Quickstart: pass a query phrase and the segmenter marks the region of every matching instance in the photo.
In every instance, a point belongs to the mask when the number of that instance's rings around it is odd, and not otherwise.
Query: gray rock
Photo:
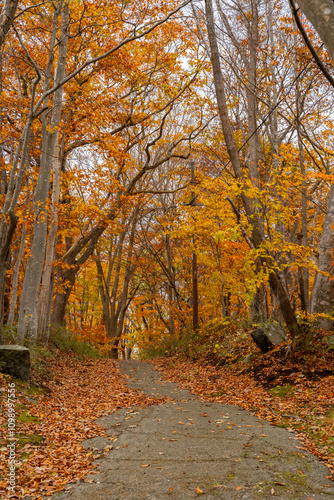
[[[262,329],[256,329],[250,333],[251,337],[262,352],[267,353],[273,345],[271,341],[270,341],[268,337]]]
[[[287,336],[285,330],[279,323],[275,322],[273,323],[269,323],[265,324],[263,328],[266,334],[270,340],[274,345],[279,345],[283,342],[287,340]]]
[[[20,345],[0,345],[0,371],[11,375],[14,377],[19,378],[23,380],[27,380],[29,376],[30,372],[30,354],[29,349]]]
[[[283,342],[287,340],[286,332],[280,324],[276,322],[272,323],[267,323],[263,325],[250,333],[256,345],[265,353],[268,352],[269,349],[275,345],[279,345]]]

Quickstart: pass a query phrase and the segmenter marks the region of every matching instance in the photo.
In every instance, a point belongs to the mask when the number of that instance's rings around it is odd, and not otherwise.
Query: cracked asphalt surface
[[[107,433],[114,441],[107,437],[97,437],[84,442],[84,446],[97,454],[98,474],[92,474],[66,491],[53,497],[58,500],[70,499],[77,500],[143,500],[177,499],[184,500],[196,498],[231,500],[243,499],[256,500],[334,500],[334,483],[327,479],[329,472],[326,466],[304,448],[295,433],[274,426],[233,405],[207,402],[174,384],[164,381],[152,365],[143,361],[119,361],[122,372],[128,377],[127,383],[130,387],[141,390],[151,396],[173,398],[170,402],[143,408],[118,409],[115,413],[97,420],[107,429]]]

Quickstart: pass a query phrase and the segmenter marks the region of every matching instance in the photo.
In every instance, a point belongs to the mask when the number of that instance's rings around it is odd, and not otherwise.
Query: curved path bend
[[[334,483],[327,479],[328,468],[305,449],[295,433],[274,426],[235,406],[207,402],[172,383],[165,382],[151,364],[133,360],[119,362],[122,371],[128,378],[128,386],[139,389],[151,396],[172,398],[171,402],[155,405],[142,409],[120,409],[111,415],[98,420],[112,437],[117,433],[117,440],[109,451],[111,440],[107,437],[97,437],[84,442],[84,446],[101,455],[97,460],[99,473],[87,476],[84,481],[74,484],[71,490],[54,496],[58,500],[70,499],[75,500],[161,500],[165,499],[184,500],[196,498],[230,500],[334,500]]]

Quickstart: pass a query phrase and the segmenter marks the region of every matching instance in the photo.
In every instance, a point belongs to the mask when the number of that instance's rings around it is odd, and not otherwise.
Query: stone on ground
[[[0,345],[0,371],[4,373],[9,374],[14,377],[19,378],[26,381],[29,377],[30,371],[30,354],[29,349],[20,345]]]

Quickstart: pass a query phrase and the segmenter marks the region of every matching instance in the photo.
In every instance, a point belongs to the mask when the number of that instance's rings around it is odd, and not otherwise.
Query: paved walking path
[[[328,469],[312,455],[306,451],[294,433],[272,425],[235,406],[206,402],[185,390],[178,388],[176,384],[165,382],[153,366],[142,361],[120,361],[121,370],[129,377],[128,383],[130,387],[142,390],[150,396],[165,396],[173,398],[172,402],[151,406],[144,409],[121,409],[111,415],[98,420],[112,437],[118,433],[118,438],[109,452],[97,460],[99,473],[88,476],[85,481],[73,485],[72,491],[56,495],[54,499],[91,500],[153,500],[168,499],[185,500],[194,498],[232,500],[242,499],[259,500],[275,499],[284,500],[334,500],[334,483],[327,479]],[[101,452],[110,446],[111,441],[103,436],[84,442],[85,447]]]

